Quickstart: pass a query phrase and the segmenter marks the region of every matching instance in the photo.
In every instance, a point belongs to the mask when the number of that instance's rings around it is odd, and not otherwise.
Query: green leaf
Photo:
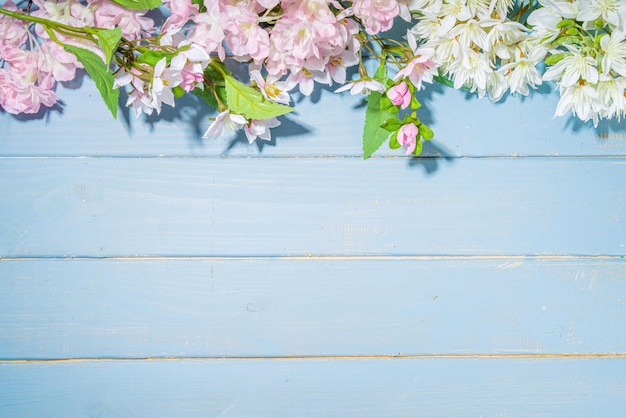
[[[227,75],[224,78],[226,90],[227,104],[231,113],[242,115],[250,119],[266,119],[282,115],[287,113],[293,111],[292,107],[287,106],[266,100],[259,91],[252,88],[240,82],[231,76]]]
[[[148,64],[148,65],[155,66],[161,59],[165,57],[165,54],[159,51],[149,50],[142,53],[142,54],[137,57],[136,61]]]
[[[395,116],[384,121],[380,126],[382,128],[390,132],[393,132],[398,130],[404,123],[396,118]]]
[[[572,55],[568,52],[562,52],[564,53],[560,53],[552,55],[548,57],[544,60],[547,65],[554,65],[560,61],[564,58],[569,55]]]
[[[380,63],[378,68],[374,75],[374,78],[382,82],[385,84],[384,82],[387,78],[387,68],[386,63],[384,60],[380,60]]]
[[[224,81],[224,75],[232,75],[232,73],[226,66],[223,62],[218,59],[219,58],[214,57],[211,61],[209,66],[206,67],[204,72],[211,80],[218,81]]]
[[[120,27],[116,27],[113,29],[106,29],[98,31],[97,36],[98,40],[98,44],[105,54],[106,60],[106,65],[109,65],[120,41],[122,36],[122,31]]]
[[[82,64],[89,75],[94,81],[100,93],[102,98],[114,117],[116,118],[119,96],[119,90],[113,87],[115,79],[113,73],[104,63],[100,57],[93,52],[83,48],[65,44],[64,49],[77,57],[78,61]]]
[[[440,75],[433,76],[433,80],[445,86],[452,88],[454,88],[454,82],[448,78],[440,74]]]
[[[192,4],[198,6],[199,10],[200,13],[204,13],[207,10],[203,0],[192,0]]]
[[[172,88],[172,91],[175,97],[175,98],[179,98],[183,97],[186,92],[184,89],[179,86],[176,86]]]
[[[571,27],[575,25],[577,23],[573,20],[569,19],[564,19],[566,20],[563,20],[558,23],[557,23],[556,27],[559,28]]]
[[[217,96],[222,103],[227,103],[224,74],[230,74],[230,72],[223,63],[216,58],[213,58],[210,65],[205,68],[204,73],[205,76],[204,89],[196,88],[193,92],[195,95],[201,98],[212,107],[219,111],[220,106],[218,101],[215,96]]]
[[[422,141],[418,138],[417,140],[416,138],[416,146],[413,152],[411,153],[414,155],[420,155],[422,151],[423,145]]]
[[[219,105],[210,87],[205,85],[204,89],[196,88],[193,90],[193,94],[194,94],[202,99],[208,104],[218,111]],[[216,93],[222,102],[226,102],[225,88],[221,86],[216,86]]]
[[[434,136],[434,132],[425,124],[423,123],[419,125],[419,133],[424,140],[429,140],[433,138]]]
[[[381,127],[383,122],[394,116],[393,114],[385,110],[381,110],[380,103],[382,95],[380,92],[373,91],[368,96],[366,100],[368,105],[366,110],[363,137],[363,145],[364,159],[369,158],[385,141],[389,136],[389,132]]]
[[[382,95],[381,99],[380,100],[380,105],[381,109],[385,110],[389,110],[390,108],[394,107],[393,103],[391,101],[386,95]]]
[[[579,36],[562,36],[560,37],[559,37],[553,41],[553,45],[578,45],[580,40]]]
[[[397,139],[398,131],[395,131],[391,136],[389,140],[389,147],[392,149],[396,149],[401,148],[401,146]]]
[[[111,0],[115,3],[123,7],[128,9],[139,10],[153,9],[158,7],[162,4],[162,0]]]

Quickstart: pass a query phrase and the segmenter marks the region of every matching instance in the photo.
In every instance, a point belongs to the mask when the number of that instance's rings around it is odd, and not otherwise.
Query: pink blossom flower
[[[163,0],[169,7],[171,13],[166,22],[164,23],[163,28],[169,30],[176,30],[180,29],[190,20],[192,16],[198,13],[198,5],[192,4],[191,0]]]
[[[417,126],[413,123],[409,123],[402,126],[399,130],[397,136],[397,140],[400,145],[406,147],[406,155],[411,154],[415,150],[417,142],[417,136],[419,131]]]
[[[271,48],[275,50],[290,52],[286,57],[286,64],[291,67],[297,66],[301,66],[308,57],[320,57],[319,51],[315,42],[315,30],[310,26],[308,22],[297,19],[289,18],[283,18],[276,23],[271,32]]]
[[[275,7],[281,1],[279,0],[257,0],[257,3],[265,9],[271,9]]]
[[[39,63],[40,71],[52,74],[57,81],[69,81],[74,79],[75,75],[76,69],[82,67],[74,55],[66,51],[59,45],[52,41],[47,41],[40,46],[41,53],[39,56]]]
[[[397,0],[357,0],[353,2],[352,10],[355,16],[359,17],[368,33],[373,34],[391,29],[395,17],[399,15],[400,11]]]
[[[3,52],[2,59],[9,63],[11,68],[12,73],[17,75],[27,83],[35,83],[38,79],[40,67],[39,67],[40,56],[39,50],[30,51],[16,48],[8,48]]]
[[[200,46],[196,44],[191,44],[188,49],[183,50],[171,60],[171,68],[180,68],[180,74],[182,79],[179,85],[182,89],[188,92],[192,91],[198,84],[202,85],[204,72],[210,58],[206,51]],[[183,46],[182,42],[179,47]]]
[[[24,22],[4,15],[0,15],[0,51],[10,47],[19,48],[26,40],[28,35],[26,30],[27,26]],[[16,5],[11,0],[7,0],[2,7],[11,11],[17,11]],[[0,60],[2,55],[2,51],[0,53]]]
[[[388,97],[394,105],[399,106],[403,109],[406,109],[409,105],[411,103],[412,97],[408,84],[403,81],[398,84],[391,87],[386,93]]]
[[[333,80],[338,83],[343,84],[346,82],[346,69],[354,65],[358,64],[359,60],[357,53],[352,50],[344,50],[339,55],[331,56],[326,66],[326,71]]]
[[[258,16],[252,11],[242,7],[231,6],[227,5],[224,9],[222,16],[227,19],[227,23],[223,25],[226,30],[226,41],[233,54],[240,57],[250,56],[256,63],[260,64],[269,55],[270,43],[269,34],[261,27],[257,23]]]
[[[144,16],[143,12],[127,9],[115,3],[106,0],[99,2],[94,14],[94,22],[95,26],[107,28],[120,27],[124,36],[131,39],[138,39],[142,37],[142,34],[146,34],[154,32],[155,28],[153,20]]]
[[[205,13],[201,13],[193,17],[195,25],[194,30],[188,35],[188,40],[203,47],[207,53],[217,52],[220,59],[225,60],[225,51],[222,42],[225,37],[224,31],[222,25],[222,18],[220,12],[219,0],[205,0],[204,4],[207,10]]]
[[[420,91],[423,87],[423,82],[433,83],[433,76],[438,75],[438,64],[430,58],[434,55],[434,50],[430,48],[420,48],[415,53],[415,57],[403,68],[395,75],[394,80],[395,81],[405,78],[408,78],[413,85]]]
[[[42,84],[35,84],[23,78],[19,75],[0,67],[0,106],[6,111],[13,114],[17,114],[24,113],[29,114],[36,113],[40,110],[41,106],[51,107],[59,100],[55,92],[51,90],[54,84],[52,79],[44,80]]]
[[[90,8],[78,2],[70,0],[52,1],[38,0],[34,0],[34,4],[37,5],[37,9],[31,15],[44,18],[72,26],[94,26],[94,17],[93,8]],[[37,35],[48,38],[42,26],[37,26]],[[61,39],[66,39],[67,37],[57,33],[57,36],[61,35]]]

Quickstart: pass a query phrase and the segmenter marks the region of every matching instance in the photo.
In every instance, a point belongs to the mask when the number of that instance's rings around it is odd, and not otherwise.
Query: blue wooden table
[[[112,121],[89,78],[78,88],[61,88],[64,106],[32,121],[0,113],[0,417],[626,417],[626,123],[601,123],[597,129],[570,119],[551,119],[558,98],[547,89],[526,99],[510,97],[499,106],[437,85],[420,97],[426,106],[422,116],[437,134],[419,159],[383,149],[368,161],[361,160],[362,99],[321,90],[298,104],[298,114],[287,116],[272,142],[249,146],[243,136],[210,141],[200,139],[212,113],[190,98],[180,108],[143,120],[122,111],[118,121]]]

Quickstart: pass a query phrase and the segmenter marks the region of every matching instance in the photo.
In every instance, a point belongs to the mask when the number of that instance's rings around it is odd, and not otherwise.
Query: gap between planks
[[[363,160],[363,155],[318,154],[306,155],[175,155],[166,155],[162,154],[154,155],[118,155],[114,154],[110,155],[104,154],[82,155],[60,154],[43,155],[39,156],[33,155],[9,155],[0,155],[0,160],[27,159],[41,160],[42,159],[344,159]],[[555,159],[553,158],[562,159],[625,159],[626,155],[593,155],[547,154],[543,155],[521,154],[504,154],[502,155],[424,155],[418,156],[396,155],[373,155],[367,158],[372,160],[383,159]]]
[[[580,260],[626,260],[625,255],[587,255],[583,254],[577,255],[540,255],[535,255],[310,255],[276,256],[269,255],[249,256],[227,256],[223,255],[205,256],[150,255],[123,256],[119,255],[105,256],[76,256],[72,255],[52,256],[42,256],[0,257],[0,261],[72,260],[94,260],[109,261],[144,260],[148,261],[155,260],[196,260],[200,261],[255,260],[288,260],[301,261],[306,260],[339,261],[387,260],[391,261],[412,260],[419,261],[442,260],[473,260],[494,261],[505,260],[528,261],[557,261]]]
[[[358,355],[307,355],[295,356],[229,356],[165,357],[134,357],[62,358],[40,359],[0,359],[0,364],[17,364],[30,363],[34,364],[63,363],[106,362],[124,362],[137,361],[141,362],[160,361],[279,361],[311,361],[360,360],[399,360],[422,359],[531,359],[535,360],[558,359],[626,359],[626,353],[545,353],[539,354],[525,353],[495,354],[434,354]]]

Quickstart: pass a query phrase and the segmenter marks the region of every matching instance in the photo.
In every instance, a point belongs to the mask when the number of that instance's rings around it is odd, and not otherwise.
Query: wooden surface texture
[[[383,149],[368,161],[361,160],[362,98],[320,90],[298,104],[298,113],[287,118],[271,142],[249,145],[240,137],[201,141],[211,112],[191,99],[178,109],[144,120],[122,113],[118,121],[111,120],[89,79],[78,89],[62,88],[63,108],[28,120],[0,114],[0,417],[623,417],[626,409],[626,123],[601,123],[597,129],[568,118],[551,119],[558,98],[547,90],[524,99],[510,97],[498,105],[438,86],[423,95],[425,118],[437,135],[418,159]]]

